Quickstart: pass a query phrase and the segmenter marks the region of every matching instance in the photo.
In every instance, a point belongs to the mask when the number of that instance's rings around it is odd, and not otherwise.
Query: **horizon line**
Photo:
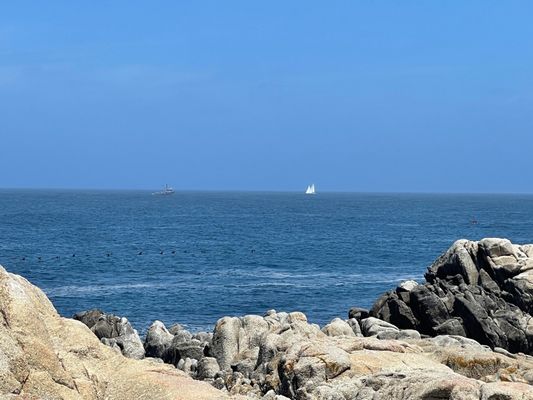
[[[438,191],[369,191],[347,190],[325,190],[316,193],[317,196],[322,193],[329,194],[401,194],[440,195],[529,195],[533,195],[533,192],[487,192],[483,191],[473,192],[451,191],[450,192]],[[81,187],[0,187],[0,191],[20,190],[24,191],[78,191],[82,192],[97,191],[102,192],[106,191],[111,192],[152,192],[158,189],[138,188],[115,188]],[[226,193],[289,193],[294,194],[298,193],[305,194],[305,190],[290,190],[268,189],[261,190],[259,189],[175,189],[175,193],[191,193],[195,192]]]

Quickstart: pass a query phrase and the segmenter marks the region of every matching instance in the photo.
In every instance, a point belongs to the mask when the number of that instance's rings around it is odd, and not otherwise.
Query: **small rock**
[[[399,328],[394,325],[382,320],[378,319],[374,317],[369,317],[362,320],[361,323],[361,329],[364,336],[373,336],[379,333],[384,331],[388,331],[399,332]]]
[[[169,333],[173,335],[175,335],[180,331],[182,331],[186,329],[181,325],[177,323],[174,324],[169,327],[171,328],[168,328]]]
[[[421,336],[419,332],[415,330],[409,329],[402,329],[398,334],[396,339],[398,340],[415,339],[413,340],[421,339]]]
[[[409,292],[413,290],[417,285],[418,287],[418,282],[417,282],[413,280],[408,280],[400,283],[397,288],[397,292]]]
[[[359,337],[363,336],[361,330],[360,325],[357,319],[353,318],[352,318],[347,321],[347,322],[350,327],[351,327],[354,334]]]
[[[335,318],[327,325],[321,330],[328,336],[356,336],[352,328],[348,323],[344,321],[339,318]],[[355,319],[354,318],[355,322],[357,322]]]
[[[349,310],[348,317],[350,319],[354,318],[360,322],[361,322],[361,320],[369,317],[369,311],[366,309],[357,307],[353,307]]]

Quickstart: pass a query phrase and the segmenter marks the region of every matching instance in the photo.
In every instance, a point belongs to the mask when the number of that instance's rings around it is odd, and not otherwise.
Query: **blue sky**
[[[249,190],[302,190],[312,181],[322,191],[533,192],[533,181],[528,177],[533,169],[533,3],[526,1],[339,1],[327,3],[315,1],[196,1],[4,2],[0,7],[0,187],[157,188],[167,182],[178,189]]]

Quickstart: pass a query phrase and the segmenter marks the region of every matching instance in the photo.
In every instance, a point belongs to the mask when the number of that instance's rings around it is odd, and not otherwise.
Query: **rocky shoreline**
[[[429,268],[424,285],[410,280],[381,296],[369,311],[355,307],[348,311],[347,319],[335,319],[323,327],[309,323],[304,313],[267,311],[264,316],[222,317],[211,332],[191,333],[178,324],[168,327],[159,321],[152,323],[143,341],[127,319],[95,310],[78,313],[73,319],[61,318],[43,293],[24,279],[0,269],[0,399],[79,399],[222,399],[226,398],[257,399],[340,399],[533,399],[533,245],[516,245],[505,239],[484,239],[478,242],[459,240]]]

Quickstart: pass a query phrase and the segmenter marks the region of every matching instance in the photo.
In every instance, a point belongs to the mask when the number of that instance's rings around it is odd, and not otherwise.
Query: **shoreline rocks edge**
[[[515,245],[507,239],[488,239],[478,241],[458,240],[429,267],[423,285],[409,280],[380,296],[370,310],[354,307],[348,311],[348,319],[336,318],[324,327],[309,323],[304,313],[268,311],[262,316],[223,317],[217,321],[213,332],[191,333],[178,324],[167,328],[161,321],[153,321],[143,341],[127,319],[95,310],[80,312],[71,319],[60,317],[42,291],[23,278],[0,269],[0,398],[173,399],[235,398],[246,399],[340,399],[533,399],[533,284],[533,245]]]

